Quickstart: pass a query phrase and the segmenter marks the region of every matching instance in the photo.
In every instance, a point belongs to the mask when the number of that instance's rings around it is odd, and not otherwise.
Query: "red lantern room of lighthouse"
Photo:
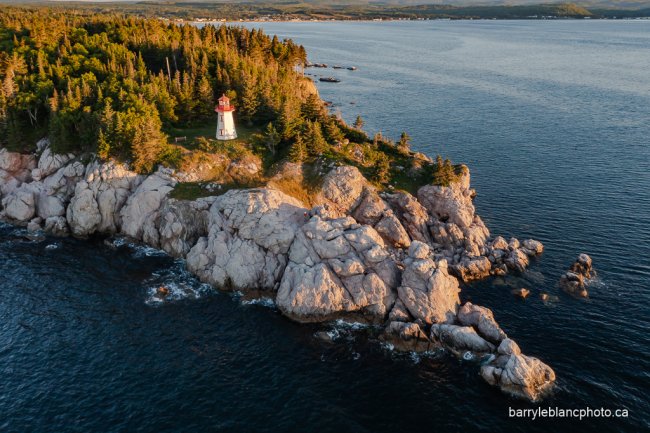
[[[234,107],[230,105],[230,99],[224,95],[218,99],[218,104],[215,108],[215,110],[218,114],[218,121],[216,135],[217,140],[228,140],[237,138],[233,116]]]

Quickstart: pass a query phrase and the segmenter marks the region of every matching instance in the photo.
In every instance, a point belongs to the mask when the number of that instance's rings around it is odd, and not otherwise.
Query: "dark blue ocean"
[[[428,356],[393,353],[377,341],[377,330],[342,324],[300,325],[290,322],[265,303],[251,303],[236,295],[213,291],[183,272],[183,264],[155,251],[133,245],[106,246],[103,242],[66,239],[26,240],[24,231],[5,225],[0,227],[0,432],[390,432],[403,431],[572,432],[650,432],[650,50],[650,21],[432,21],[380,23],[248,23],[305,45],[311,61],[358,67],[356,71],[310,68],[305,72],[341,78],[341,84],[319,83],[320,94],[349,122],[361,114],[368,130],[396,138],[405,129],[413,138],[413,148],[433,156],[439,154],[470,166],[478,211],[494,234],[541,239],[547,249],[525,274],[466,286],[461,297],[492,308],[498,321],[525,353],[539,357],[554,368],[558,378],[554,393],[539,405],[512,400],[479,379],[477,366],[440,353]],[[628,418],[568,420],[518,420],[509,418],[509,408],[539,407],[628,409]],[[592,255],[599,276],[586,303],[564,295],[556,285],[559,277],[581,251]],[[151,294],[161,283],[174,288],[171,302],[156,303]],[[339,335],[334,345],[313,338],[317,330],[331,330]],[[532,295],[523,303],[510,294],[511,287],[530,287]],[[539,299],[541,291],[558,297],[547,305]]]

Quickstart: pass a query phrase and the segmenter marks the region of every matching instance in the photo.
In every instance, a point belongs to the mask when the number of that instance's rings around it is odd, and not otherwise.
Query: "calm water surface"
[[[360,113],[368,130],[397,138],[403,129],[413,137],[413,148],[432,155],[440,154],[471,166],[478,210],[494,234],[539,238],[547,251],[524,275],[467,286],[461,296],[492,308],[501,325],[526,353],[539,357],[556,369],[558,385],[543,407],[630,409],[629,419],[556,421],[552,431],[591,431],[636,432],[650,430],[650,201],[650,22],[584,22],[488,22],[328,23],[264,23],[264,29],[305,45],[312,61],[357,66],[358,71],[307,69],[308,73],[338,76],[341,84],[319,83],[321,94],[350,122]],[[183,264],[149,249],[127,245],[111,248],[98,241],[84,242],[68,239],[27,240],[22,230],[0,226],[0,432],[116,431],[268,431],[381,432],[408,431],[549,431],[549,422],[509,420],[508,407],[533,408],[538,406],[515,401],[481,382],[475,366],[441,354],[422,356],[392,353],[377,343],[375,329],[356,330],[342,324],[304,326],[291,323],[270,307],[212,291],[183,272]],[[568,298],[556,287],[559,276],[580,251],[592,255],[600,276],[587,303]],[[151,293],[161,283],[175,287],[173,302],[153,303]],[[319,329],[334,330],[340,334],[334,345],[316,341],[311,335]],[[528,286],[534,293],[523,303],[509,295],[512,286]],[[559,298],[547,306],[538,299],[542,290]]]

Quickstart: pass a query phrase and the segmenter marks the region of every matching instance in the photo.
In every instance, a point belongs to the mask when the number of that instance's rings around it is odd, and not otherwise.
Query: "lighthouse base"
[[[217,132],[216,137],[217,140],[229,140],[236,139],[238,134],[234,131],[224,131],[223,133]]]

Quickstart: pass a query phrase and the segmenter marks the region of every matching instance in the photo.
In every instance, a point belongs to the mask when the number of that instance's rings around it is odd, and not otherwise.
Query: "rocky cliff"
[[[314,207],[308,210],[300,201],[272,188],[231,190],[222,195],[183,202],[168,196],[182,175],[164,168],[144,177],[115,162],[85,161],[75,155],[53,155],[45,140],[39,142],[37,154],[27,156],[0,149],[0,218],[59,236],[124,235],[186,260],[188,269],[200,279],[220,288],[244,291],[265,291],[283,314],[296,321],[312,322],[344,317],[385,325],[385,340],[439,345],[465,357],[467,353],[490,355],[480,370],[482,378],[509,393],[536,401],[554,381],[554,372],[539,360],[524,355],[499,327],[490,310],[467,303],[461,306],[459,281],[469,281],[526,269],[530,257],[542,253],[543,245],[533,240],[491,238],[487,228],[475,212],[469,170],[465,170],[460,181],[449,186],[426,185],[418,190],[417,197],[405,192],[380,192],[367,182],[355,167],[338,166],[325,176]]]

